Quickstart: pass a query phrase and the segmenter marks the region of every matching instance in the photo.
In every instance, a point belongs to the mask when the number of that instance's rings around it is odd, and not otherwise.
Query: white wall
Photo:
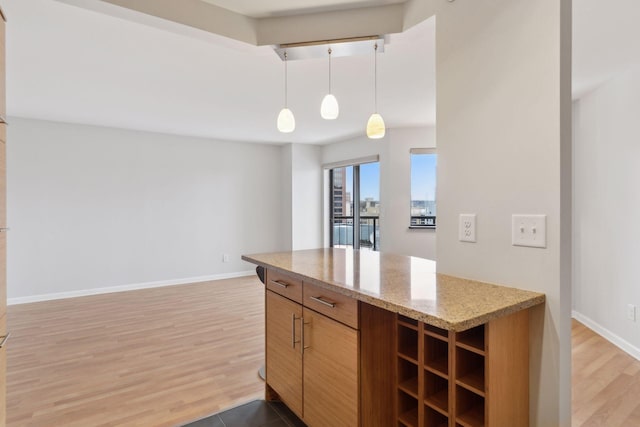
[[[212,140],[13,118],[8,133],[8,220],[11,227],[8,243],[8,297],[15,298],[116,286],[132,285],[228,274],[251,270],[251,266],[240,260],[240,254],[282,250],[284,245],[281,194],[281,147]],[[222,263],[223,253],[230,254],[230,263]]]
[[[292,211],[292,249],[297,250],[319,248],[323,247],[323,205],[322,201],[323,175],[321,163],[321,147],[312,145],[292,144],[291,148],[292,158],[292,201],[291,205]]]
[[[292,226],[293,214],[293,169],[292,165],[293,157],[293,144],[286,144],[281,147],[281,161],[280,165],[281,171],[280,194],[280,200],[282,211],[281,225],[282,229],[283,250],[293,250],[293,230]]]
[[[283,213],[281,220],[283,231],[284,250],[303,250],[323,247],[323,207],[322,198],[323,172],[321,166],[321,146],[296,144],[289,143],[281,147],[281,167],[282,174],[280,191],[281,195],[280,201],[282,205]]]
[[[486,0],[476,1],[439,2],[437,6],[437,48],[438,220],[437,259],[439,272],[546,293],[546,306],[534,309],[531,317],[530,388],[531,426],[569,426],[571,413],[570,268],[571,196],[570,192],[571,104],[571,0]],[[522,214],[547,214],[547,249],[542,249],[511,246],[511,215]],[[458,221],[461,213],[477,213],[477,244],[458,242]]]
[[[380,251],[391,252],[436,260],[436,230],[409,229],[410,219],[410,148],[432,148],[436,147],[435,128],[407,128],[403,129],[388,129],[385,138],[381,140],[371,140],[365,137],[328,145],[322,147],[322,163],[324,164],[376,155],[380,157],[380,195],[381,203],[380,226]]]
[[[640,152],[638,120],[640,116],[640,67],[619,75],[574,103],[574,277],[574,309],[581,319],[640,359],[640,318],[634,323],[626,318],[627,303],[640,306],[640,264],[637,259],[640,252],[640,192],[637,187],[640,182]]]

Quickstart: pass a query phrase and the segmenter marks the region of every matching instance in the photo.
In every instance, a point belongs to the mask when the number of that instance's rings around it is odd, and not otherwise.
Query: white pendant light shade
[[[332,51],[331,47],[328,48],[329,80],[329,92],[323,99],[321,106],[321,117],[326,120],[334,120],[338,118],[339,114],[339,107],[338,102],[336,98],[332,93],[331,86],[331,57]]]
[[[283,108],[280,112],[278,116],[277,123],[277,127],[280,132],[285,133],[292,133],[295,129],[295,118],[291,110],[287,108]]]
[[[287,53],[285,50],[284,55],[284,67],[285,71],[284,76],[284,100],[285,106],[280,112],[277,119],[277,129],[282,133],[292,133],[295,129],[295,119],[292,111],[288,108],[287,103],[288,96],[287,85]]]
[[[384,137],[386,132],[385,124],[383,119],[381,115],[377,113],[373,113],[370,117],[367,124],[366,131],[368,138],[373,139],[380,139]]]
[[[336,98],[333,94],[327,94],[324,98],[321,105],[321,115],[323,119],[328,120],[335,120],[339,115],[339,107],[338,102]]]
[[[377,52],[378,46],[375,42],[374,49],[374,105],[375,111],[370,117],[367,124],[366,131],[368,138],[373,139],[380,139],[384,137],[386,132],[386,129],[384,121],[381,115],[377,111]]]

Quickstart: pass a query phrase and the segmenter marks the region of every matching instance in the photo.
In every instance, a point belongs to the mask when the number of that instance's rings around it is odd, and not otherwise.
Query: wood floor
[[[640,362],[619,349],[574,319],[572,326],[572,392],[572,427],[616,427],[621,426],[636,427],[640,426]]]
[[[264,386],[255,373],[264,360],[264,287],[257,279],[251,277],[14,306],[7,310],[12,339],[8,351],[8,383],[7,414],[8,427],[177,426],[264,396]],[[640,363],[574,320],[572,331],[573,355],[573,427],[600,426],[640,426]]]
[[[13,306],[8,308],[8,322],[13,337],[8,348],[7,427],[34,426],[96,427],[101,426],[172,426],[182,424],[264,396],[264,385],[256,374],[264,359],[264,287],[255,277],[244,278]]]

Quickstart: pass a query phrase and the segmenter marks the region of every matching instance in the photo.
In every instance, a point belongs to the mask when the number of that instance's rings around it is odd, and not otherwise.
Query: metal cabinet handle
[[[273,283],[281,287],[286,289],[289,285],[289,284],[276,280],[272,280],[272,284]]]
[[[301,319],[301,317],[296,317],[295,313],[292,313],[291,325],[292,331],[292,341],[291,339],[292,348],[296,349],[295,348],[295,344],[300,342],[300,340],[296,340],[295,338],[296,332],[295,324],[296,320]]]
[[[0,233],[5,232],[7,232],[11,230],[10,228],[0,228]]]
[[[2,336],[2,341],[0,343],[0,348],[3,348],[8,340],[11,334],[9,333],[7,333],[3,338]]]
[[[331,308],[335,308],[337,304],[333,302],[327,301],[323,299],[321,298],[323,297],[317,297],[311,296],[310,299],[312,299],[312,300],[322,304]]]
[[[305,350],[310,348],[310,346],[306,346],[305,343],[305,332],[304,334],[305,329],[305,325],[309,325],[311,323],[309,322],[305,322],[303,317],[300,318],[301,322],[301,337],[300,341],[301,345],[301,353],[303,356]]]

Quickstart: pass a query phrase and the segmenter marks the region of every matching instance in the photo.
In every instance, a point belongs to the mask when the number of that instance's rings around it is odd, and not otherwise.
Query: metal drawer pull
[[[0,343],[0,348],[3,348],[8,340],[11,334],[10,333],[6,333],[8,334],[3,337],[2,336],[2,341]]]
[[[7,232],[11,230],[10,228],[0,228],[0,233],[5,232]]]
[[[272,280],[272,284],[273,283],[283,288],[287,288],[289,285],[289,284],[276,280]]]
[[[336,303],[323,300],[322,297],[317,297],[311,296],[310,298],[314,301],[318,302],[324,305],[329,307],[334,308],[336,307]]]
[[[302,318],[300,318],[295,316],[295,313],[292,313],[292,342],[291,340],[292,348],[296,349],[295,348],[295,344],[300,342],[300,340],[296,340],[295,337],[296,333],[295,325],[295,321]]]

